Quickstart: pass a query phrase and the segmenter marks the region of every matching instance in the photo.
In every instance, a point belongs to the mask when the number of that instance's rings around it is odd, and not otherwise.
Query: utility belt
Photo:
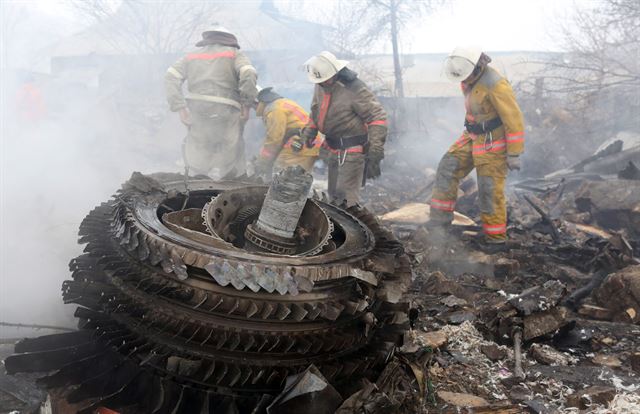
[[[496,118],[484,122],[478,123],[470,123],[469,121],[465,120],[464,126],[468,132],[472,134],[479,135],[487,133],[501,126],[502,122],[500,118],[496,116]]]
[[[340,137],[342,138],[332,137],[327,135],[325,138],[325,142],[329,148],[336,150],[343,150],[351,147],[360,146],[366,145],[368,141],[368,137],[369,136],[366,134],[348,137]]]

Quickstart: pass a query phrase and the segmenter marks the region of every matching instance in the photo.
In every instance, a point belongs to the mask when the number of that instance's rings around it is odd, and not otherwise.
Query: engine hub
[[[184,177],[171,174],[144,175],[135,173],[114,198],[93,209],[80,226],[80,243],[86,243],[85,253],[71,261],[72,280],[63,282],[64,302],[78,304],[79,331],[25,340],[16,345],[16,354],[4,360],[7,372],[49,371],[41,381],[79,411],[90,413],[100,406],[131,412],[186,413],[231,412],[249,413],[280,392],[288,376],[304,371],[312,363],[337,388],[358,378],[375,376],[400,340],[407,326],[406,305],[399,297],[411,280],[409,259],[391,233],[382,227],[374,216],[359,206],[344,208],[319,199],[295,199],[299,220],[275,223],[290,232],[285,238],[295,241],[295,250],[283,254],[257,246],[245,237],[248,227],[260,228],[260,213],[269,189],[254,182],[191,180],[188,193],[184,192]]]

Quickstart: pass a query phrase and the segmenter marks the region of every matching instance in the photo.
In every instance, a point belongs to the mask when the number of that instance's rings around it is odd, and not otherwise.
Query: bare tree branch
[[[549,172],[575,162],[589,155],[605,140],[616,136],[622,131],[639,131],[640,99],[640,3],[636,0],[601,0],[596,8],[579,8],[575,10],[575,16],[561,28],[561,41],[566,52],[551,54],[530,63],[540,68],[527,79],[517,85],[519,97],[531,129],[532,141],[542,145],[531,145],[526,153],[529,164],[537,164],[540,172]]]
[[[404,97],[401,63],[400,58],[401,53],[400,46],[402,33],[408,23],[413,20],[421,17],[430,12],[441,4],[442,0],[368,0],[361,2],[349,2],[345,0],[337,0],[334,14],[335,30],[329,34],[329,41],[338,46],[337,50],[354,55],[365,52],[378,45],[383,38],[391,43],[393,54],[395,86],[394,88],[395,96]]]
[[[118,5],[112,0],[71,0],[71,4],[78,13],[94,23],[94,28],[104,41],[120,53],[153,54],[175,53],[183,51],[187,46],[195,31],[210,21],[211,17],[218,6],[212,2],[204,1],[159,2],[150,0],[124,0]]]

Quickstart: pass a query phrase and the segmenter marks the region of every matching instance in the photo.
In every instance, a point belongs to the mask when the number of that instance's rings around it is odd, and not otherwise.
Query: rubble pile
[[[126,411],[139,406],[157,408],[156,412],[218,412],[411,413],[640,413],[640,259],[640,182],[636,179],[634,158],[614,175],[607,157],[635,156],[634,148],[626,154],[615,144],[567,171],[540,179],[520,181],[511,186],[508,227],[510,239],[504,248],[490,249],[479,241],[481,232],[475,180],[462,182],[454,223],[448,235],[428,231],[429,199],[436,172],[403,164],[364,190],[365,207],[332,205],[323,197],[284,197],[291,187],[300,186],[305,194],[310,183],[303,180],[270,189],[254,182],[215,182],[195,179],[185,193],[183,176],[134,174],[115,198],[95,209],[82,223],[80,243],[87,243],[86,253],[70,262],[74,280],[64,282],[64,300],[78,304],[79,331],[22,341],[5,361],[7,372],[50,372],[40,381],[57,402],[88,412],[106,406]],[[29,377],[14,376],[11,384],[0,374],[1,388],[7,390]],[[269,208],[286,207],[287,215]]]
[[[640,392],[640,311],[640,262],[636,256],[640,245],[640,184],[633,172],[637,164],[637,148],[622,150],[618,144],[572,168],[540,179],[523,180],[510,186],[509,240],[504,251],[489,251],[478,241],[480,234],[476,185],[468,181],[459,192],[456,220],[449,235],[433,235],[424,224],[429,220],[429,210],[425,207],[433,181],[433,171],[421,171],[421,184],[387,178],[390,185],[366,187],[365,205],[378,213],[404,243],[413,263],[414,281],[408,296],[414,308],[411,331],[402,350],[410,351],[417,346],[435,349],[427,375],[434,388],[422,409],[428,412],[461,412],[612,413],[638,412],[638,396]],[[626,159],[623,164],[613,162],[609,157]],[[410,175],[403,170],[398,173],[402,177]]]
[[[599,404],[595,404],[595,407],[590,407],[582,411],[578,408],[571,408],[566,410],[567,413],[596,414],[609,414],[613,413],[626,414],[631,414],[640,412],[640,396],[636,394],[623,393],[615,395],[611,401],[605,406]],[[589,406],[593,405],[594,400],[593,396],[586,394],[583,395]]]

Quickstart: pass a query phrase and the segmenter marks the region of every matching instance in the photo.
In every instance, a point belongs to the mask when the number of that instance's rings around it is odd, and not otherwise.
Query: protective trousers
[[[239,110],[226,105],[195,102],[190,102],[190,108],[192,116],[192,122],[185,143],[185,158],[192,174],[204,174],[214,178],[220,178],[224,177],[231,178],[245,174],[246,170],[245,151],[244,141],[242,135],[242,123]]]
[[[480,139],[473,140],[465,133],[457,142],[452,145],[439,163],[431,203],[431,221],[437,223],[451,223],[457,197],[459,182],[471,172],[475,166],[477,171],[478,191],[479,204],[485,237],[490,241],[500,242],[506,240],[506,201],[504,193],[505,180],[507,175],[506,154],[485,149],[484,136],[477,137]]]
[[[358,202],[364,173],[365,160],[365,156],[363,152],[350,152],[348,148],[347,150],[333,151],[329,152],[325,156],[328,166],[328,190],[330,198],[340,203],[346,199],[347,206],[355,205]]]

